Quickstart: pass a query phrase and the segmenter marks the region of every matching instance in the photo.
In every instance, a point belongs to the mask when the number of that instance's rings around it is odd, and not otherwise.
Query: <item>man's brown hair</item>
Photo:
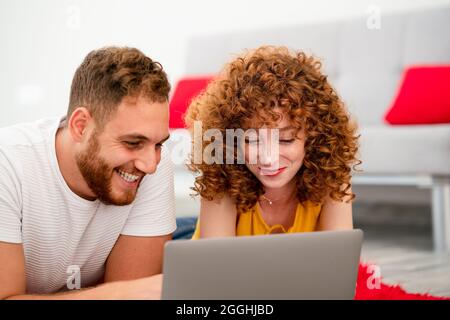
[[[170,85],[166,75],[160,63],[154,61],[135,48],[123,47],[106,47],[90,52],[76,71],[72,82],[67,119],[77,107],[86,107],[89,111],[99,127],[103,126],[111,117],[124,97],[128,96],[135,97],[142,95],[155,102],[163,102],[168,100]]]

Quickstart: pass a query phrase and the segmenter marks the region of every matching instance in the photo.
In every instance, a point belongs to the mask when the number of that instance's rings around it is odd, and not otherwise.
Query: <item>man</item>
[[[76,72],[72,83],[68,113],[63,119],[50,119],[0,129],[0,262],[0,299],[84,299],[123,298],[136,299],[159,298],[160,294],[163,245],[168,240],[176,227],[174,208],[173,173],[169,156],[162,149],[162,144],[169,138],[168,121],[168,95],[171,87],[161,66],[136,49],[110,47],[90,52]]]

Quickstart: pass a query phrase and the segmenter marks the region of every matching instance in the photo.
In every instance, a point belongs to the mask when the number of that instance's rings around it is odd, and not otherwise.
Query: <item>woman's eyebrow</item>
[[[292,126],[286,126],[288,127],[279,128],[277,129],[281,132],[288,131],[288,130],[297,129],[296,127]]]

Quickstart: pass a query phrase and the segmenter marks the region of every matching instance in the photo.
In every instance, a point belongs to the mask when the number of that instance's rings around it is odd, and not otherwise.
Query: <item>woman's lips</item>
[[[258,166],[259,173],[264,176],[276,176],[278,175],[286,169],[286,167],[284,167],[276,169],[267,169],[259,167]]]

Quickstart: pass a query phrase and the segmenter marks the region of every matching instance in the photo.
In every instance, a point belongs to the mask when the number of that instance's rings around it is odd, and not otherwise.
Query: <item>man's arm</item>
[[[0,261],[3,261],[0,265],[0,299],[53,299],[51,298],[59,299],[68,298],[77,299],[75,298],[83,299],[83,295],[87,297],[91,294],[95,293],[91,288],[91,293],[89,290],[83,291],[76,291],[65,294],[43,295],[26,295],[25,261],[23,249],[23,244],[0,242]]]
[[[165,242],[171,239],[171,235],[148,237],[133,236],[121,235],[118,239],[107,260],[104,282],[108,282],[134,279],[151,276],[162,272],[163,251]]]
[[[118,281],[105,284],[96,287],[60,293],[48,294],[26,294],[25,262],[22,244],[0,242],[0,272],[0,300],[6,299],[17,300],[65,300],[104,299],[160,299],[162,283],[162,276],[160,275],[132,281]]]
[[[25,262],[22,244],[0,242],[0,261],[3,261],[0,264],[0,300],[14,295],[24,294],[26,289],[25,272]]]

